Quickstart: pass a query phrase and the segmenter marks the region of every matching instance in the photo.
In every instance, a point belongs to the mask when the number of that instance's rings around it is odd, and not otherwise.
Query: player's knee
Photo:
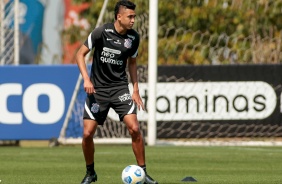
[[[88,140],[92,140],[93,138],[93,133],[87,130],[84,130],[83,135],[83,139]]]
[[[132,137],[139,137],[141,134],[139,126],[134,126],[132,127],[131,127],[129,131]]]

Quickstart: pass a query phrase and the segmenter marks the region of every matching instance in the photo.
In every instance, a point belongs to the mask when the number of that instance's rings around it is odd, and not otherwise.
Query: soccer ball
[[[145,180],[145,174],[144,170],[140,167],[136,165],[128,165],[122,172],[122,180],[124,184],[143,184]]]

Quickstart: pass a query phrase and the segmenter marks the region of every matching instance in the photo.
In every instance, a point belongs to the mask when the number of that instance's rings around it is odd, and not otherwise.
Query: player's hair
[[[135,10],[136,5],[132,2],[128,0],[121,0],[117,2],[114,10],[115,20],[117,19],[117,15],[119,12],[121,6],[123,6],[129,9],[134,10]]]

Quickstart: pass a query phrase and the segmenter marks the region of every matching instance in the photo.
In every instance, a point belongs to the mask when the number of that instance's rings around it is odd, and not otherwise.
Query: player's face
[[[136,15],[134,10],[129,9],[125,8],[121,8],[119,14],[118,13],[117,18],[120,23],[124,28],[128,29],[132,29],[132,28],[134,24]]]

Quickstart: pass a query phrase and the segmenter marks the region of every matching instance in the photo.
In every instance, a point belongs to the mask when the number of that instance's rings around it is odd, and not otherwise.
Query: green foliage
[[[282,0],[267,0],[255,1],[233,0],[177,0],[173,1],[159,0],[158,9],[159,32],[158,51],[158,64],[230,64],[230,62],[241,63],[267,63],[271,62],[280,63],[281,59],[282,48],[281,44],[282,30]],[[77,2],[88,2],[92,3],[91,8],[80,15],[89,21],[93,28],[98,18],[103,2],[103,0],[82,0],[84,1],[73,0]],[[148,63],[148,36],[144,36],[141,41],[138,62],[143,65]],[[139,0],[135,0],[137,15],[145,15],[149,16],[149,1]],[[65,31],[71,41],[79,40],[86,37],[86,35],[81,35],[81,31],[76,28],[71,28]],[[107,8],[108,14],[112,14],[116,0],[109,0]],[[143,24],[148,24],[148,20],[141,19],[142,28],[147,27]],[[135,24],[140,24],[137,20]],[[141,30],[135,29],[139,32]]]

